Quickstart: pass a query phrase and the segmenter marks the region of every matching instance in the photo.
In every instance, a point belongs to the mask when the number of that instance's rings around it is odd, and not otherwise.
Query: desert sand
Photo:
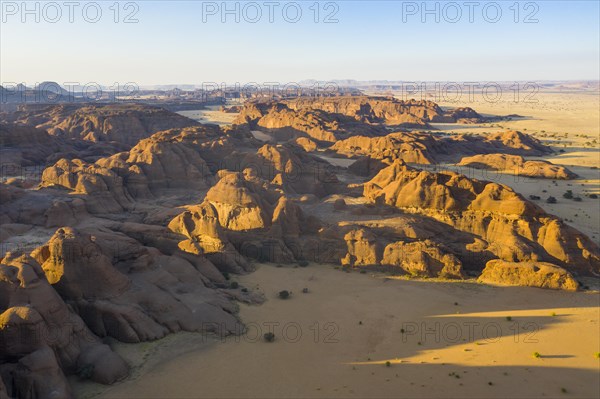
[[[426,282],[389,279],[382,275],[345,273],[330,266],[312,264],[306,268],[276,267],[272,264],[263,264],[256,272],[236,279],[242,285],[265,294],[267,301],[261,306],[241,306],[240,316],[248,326],[247,334],[221,341],[207,339],[200,349],[163,362],[174,351],[180,354],[182,347],[189,349],[185,341],[165,345],[153,355],[155,367],[141,377],[110,388],[99,396],[103,398],[158,397],[391,397],[558,397],[566,394],[570,397],[597,397],[600,392],[599,360],[595,355],[600,349],[598,338],[598,293],[577,293],[555,292],[532,288],[500,288],[471,283]],[[121,343],[116,350],[128,360],[140,358],[141,346],[134,352]],[[272,326],[276,340],[268,344],[260,336]],[[276,294],[284,288],[293,292],[290,300],[279,299]],[[80,394],[90,393],[88,386],[78,386]]]
[[[541,200],[535,202],[548,212],[564,219],[570,224],[584,232],[598,244],[600,237],[600,225],[599,200],[586,198],[586,194],[600,194],[600,105],[600,98],[597,92],[554,91],[548,92],[542,89],[531,98],[534,102],[519,101],[515,102],[507,95],[499,101],[492,103],[486,100],[480,95],[475,95],[472,100],[462,104],[474,108],[483,115],[507,115],[516,114],[524,117],[511,120],[477,125],[434,124],[435,128],[457,133],[471,133],[478,134],[513,129],[517,129],[543,141],[544,144],[551,145],[557,151],[555,155],[535,159],[543,159],[559,165],[565,165],[580,177],[570,181],[535,179],[509,174],[469,169],[472,177],[494,181],[508,185],[527,198],[531,195],[541,196]],[[582,203],[562,198],[566,190],[572,190],[575,195],[583,198]],[[550,196],[557,198],[557,204],[549,204],[544,201]],[[452,107],[457,105],[451,102],[440,102],[441,106]],[[449,165],[440,166],[454,170],[460,169]]]
[[[200,110],[188,110],[176,112],[181,115],[197,121],[201,123],[211,123],[219,125],[226,125],[231,124],[236,115],[235,113],[228,113],[220,111],[221,106],[213,105],[215,106],[206,106],[206,109]]]

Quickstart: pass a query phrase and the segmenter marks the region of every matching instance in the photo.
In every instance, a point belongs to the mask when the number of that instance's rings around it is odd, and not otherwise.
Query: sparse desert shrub
[[[546,201],[546,202],[550,204],[554,204],[558,202],[557,201],[555,197],[551,196],[549,196]]]
[[[510,316],[506,316],[506,320],[508,321],[512,321],[512,317]]]
[[[539,196],[535,195],[530,195],[529,198],[531,200],[540,200],[541,198]]]
[[[541,354],[540,353],[536,351],[537,352],[533,352],[532,356],[535,358],[541,358]]]
[[[309,292],[308,288],[303,288],[302,293],[306,293],[305,294]]]
[[[244,288],[241,289],[242,292],[247,293],[248,291],[248,289],[244,287]]]
[[[572,199],[573,197],[573,195],[572,190],[568,190],[563,194],[563,198],[568,199]]]
[[[361,274],[365,274],[368,272],[366,270],[362,269],[361,269],[359,273]]]
[[[95,368],[93,364],[86,364],[82,366],[77,370],[77,375],[78,375],[80,379],[86,380],[91,378],[92,377],[94,372],[94,368]]]
[[[574,196],[573,201],[577,202],[581,202],[582,200],[582,198],[580,197],[575,197]]]
[[[587,196],[591,199],[598,199],[598,195],[593,193],[591,194],[590,194]]]
[[[300,267],[307,267],[309,264],[309,262],[305,260],[301,260],[297,262]]]
[[[229,280],[230,278],[230,276],[228,272],[224,272],[222,273],[224,278],[226,279],[224,280]]]
[[[386,361],[385,365],[387,366],[385,367],[391,367],[391,362],[390,361]]]
[[[232,281],[230,284],[230,288],[232,289],[236,289],[239,288],[239,283],[235,281]]]
[[[287,299],[289,298],[291,294],[290,292],[286,290],[283,290],[279,292],[278,295],[280,299]]]
[[[275,338],[275,337],[274,333],[270,332],[268,332],[264,334],[263,337],[266,342],[273,342]]]

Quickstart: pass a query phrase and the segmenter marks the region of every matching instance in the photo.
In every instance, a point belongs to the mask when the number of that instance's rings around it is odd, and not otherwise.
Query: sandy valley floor
[[[357,272],[345,273],[330,266],[312,265],[306,268],[278,267],[262,264],[255,273],[236,279],[244,286],[264,293],[267,300],[262,306],[241,306],[241,318],[250,326],[245,336],[205,345],[200,349],[161,363],[140,378],[111,387],[100,396],[106,398],[223,397],[466,397],[597,397],[600,393],[598,322],[598,294],[554,292],[531,288],[498,288],[469,283],[443,283],[397,280]],[[169,352],[186,343],[165,343],[153,356],[157,358],[169,358]],[[276,342],[268,343],[259,338],[273,326]],[[140,356],[140,350],[132,351],[121,344],[120,351],[131,359]],[[293,296],[287,300],[278,299],[276,293],[283,289],[292,290]]]

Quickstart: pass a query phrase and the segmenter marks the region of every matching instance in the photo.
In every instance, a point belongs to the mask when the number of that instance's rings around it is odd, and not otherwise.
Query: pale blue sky
[[[473,24],[468,21],[468,8],[462,6],[463,17],[456,23],[445,22],[442,13],[440,23],[436,23],[432,14],[424,24],[419,13],[407,17],[404,23],[402,10],[410,2],[392,1],[376,2],[338,1],[337,23],[323,23],[325,1],[321,2],[320,24],[313,21],[312,1],[300,2],[303,13],[298,23],[286,22],[282,15],[283,0],[275,11],[275,23],[268,23],[267,8],[260,2],[263,18],[255,24],[246,21],[234,22],[232,14],[224,24],[219,14],[208,16],[204,23],[202,10],[211,2],[191,1],[138,1],[137,24],[113,23],[114,13],[109,8],[114,1],[100,2],[103,13],[98,23],[90,23],[83,20],[81,8],[74,10],[75,23],[69,23],[66,7],[59,22],[53,24],[43,20],[36,24],[31,14],[23,24],[21,8],[14,16],[9,3],[20,5],[22,1],[10,2],[2,0],[3,19],[0,34],[0,81],[5,82],[25,82],[30,85],[45,80],[64,82],[97,82],[104,84],[134,82],[140,85],[215,82],[290,82],[304,79],[415,80],[473,81],[599,79],[600,53],[599,1],[536,1],[538,23],[523,23],[524,18],[535,8],[523,9],[527,1],[520,2],[519,24],[514,22],[513,1],[499,1],[503,15],[497,23],[486,22],[482,14],[482,6],[491,2],[481,1],[475,11]],[[447,18],[454,18],[454,10],[447,8]],[[53,8],[47,8],[48,18],[54,18]],[[254,17],[253,10],[247,7],[248,18]],[[489,9],[488,17],[494,18],[493,9]],[[128,13],[121,9],[120,20]],[[288,16],[295,16],[290,7]]]

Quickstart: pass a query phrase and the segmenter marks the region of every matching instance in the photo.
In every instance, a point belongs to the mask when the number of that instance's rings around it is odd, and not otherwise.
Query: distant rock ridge
[[[447,162],[458,162],[463,155],[480,154],[492,154],[500,152],[507,157],[511,154],[523,156],[538,156],[550,153],[551,149],[543,145],[536,139],[517,131],[507,131],[503,132],[477,136],[455,135],[443,137],[427,133],[407,132],[395,132],[382,137],[367,137],[358,135],[337,142],[327,150],[348,156],[366,156],[378,160],[391,160],[400,159],[407,163],[426,164],[431,164]]]
[[[62,187],[75,194],[84,194],[89,211],[93,213],[116,213],[128,208],[136,198],[151,198],[162,191],[171,189],[204,190],[209,188],[214,179],[209,166],[201,155],[214,151],[214,143],[205,149],[201,143],[208,143],[220,135],[218,129],[206,125],[186,129],[161,132],[147,139],[142,140],[129,151],[102,158],[91,164],[77,159],[71,160],[61,159],[54,165],[43,170],[41,187]],[[225,137],[215,139],[223,142]]]
[[[465,119],[474,122],[479,121],[483,118],[470,108],[461,108],[446,112],[434,102],[425,100],[399,100],[387,97],[353,96],[337,96],[335,97],[319,97],[313,98],[303,97],[284,102],[292,109],[297,110],[307,109],[318,110],[345,115],[370,123],[385,123],[391,125],[426,126],[428,122],[445,123],[455,123]]]
[[[44,107],[23,107],[23,110],[15,112],[4,117],[5,121],[33,126],[47,130],[49,134],[60,137],[81,139],[94,142],[117,142],[131,147],[140,140],[148,137],[157,132],[173,128],[180,128],[198,125],[197,122],[159,107],[139,104],[108,104],[88,105],[63,104]]]
[[[240,124],[248,124],[253,129],[262,129],[268,131],[279,140],[286,140],[301,137],[308,137],[319,142],[330,143],[343,139],[355,134],[364,134],[368,136],[384,135],[387,131],[383,127],[367,124],[345,115],[332,113],[316,109],[305,109],[293,110],[284,103],[271,102],[261,103],[246,103],[233,123]]]

